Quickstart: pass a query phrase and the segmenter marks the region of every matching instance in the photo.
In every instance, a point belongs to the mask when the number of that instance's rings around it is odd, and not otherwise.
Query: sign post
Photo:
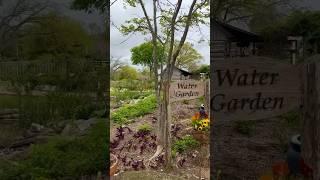
[[[172,122],[171,119],[171,103],[174,102],[185,100],[190,100],[199,98],[205,95],[205,82],[201,81],[189,80],[182,80],[178,81],[175,81],[169,84],[169,102],[167,108],[167,124]],[[169,142],[171,138],[171,136],[170,129],[166,129],[167,133],[169,137]],[[168,143],[169,147],[167,147],[167,151],[171,151],[171,143]],[[171,124],[168,124],[170,125],[165,127],[171,127]]]
[[[305,69],[304,78],[305,81],[304,92],[303,120],[302,146],[302,153],[303,157],[307,164],[311,166],[313,170],[313,179],[320,179],[320,113],[320,109],[319,105],[320,101],[320,64],[312,62],[306,65]]]
[[[173,102],[184,100],[188,100],[200,98],[202,96],[204,96],[205,92],[205,84],[203,81],[187,80],[182,80],[180,81],[176,81],[171,83],[170,86],[170,97],[169,99],[170,103]]]

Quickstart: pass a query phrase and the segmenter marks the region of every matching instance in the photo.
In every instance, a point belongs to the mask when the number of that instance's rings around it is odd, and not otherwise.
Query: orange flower
[[[289,170],[288,165],[286,162],[279,162],[274,164],[273,164],[272,168],[273,170],[273,174],[277,176],[287,176],[289,174]]]
[[[192,121],[194,121],[199,120],[200,116],[200,113],[198,112],[196,113],[194,113],[196,114],[192,116]]]

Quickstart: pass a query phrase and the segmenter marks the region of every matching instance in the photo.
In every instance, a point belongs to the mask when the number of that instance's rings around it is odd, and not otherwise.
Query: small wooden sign
[[[176,81],[171,83],[170,86],[170,102],[174,102],[183,100],[187,100],[196,99],[201,97],[204,96],[205,92],[205,84],[203,81],[187,80],[182,80],[180,81]]]
[[[266,58],[256,58],[249,58],[217,60],[211,64],[213,77],[213,92],[211,92],[211,100],[210,104],[212,113],[215,119],[220,120],[251,120],[268,118],[285,113],[297,107],[301,104],[301,74],[300,67]]]

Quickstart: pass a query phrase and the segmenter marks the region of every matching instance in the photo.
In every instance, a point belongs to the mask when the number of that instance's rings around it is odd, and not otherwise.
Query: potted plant
[[[118,170],[118,159],[114,154],[110,154],[110,176],[114,176],[114,175]]]
[[[193,116],[192,117],[192,126],[194,127],[194,131],[193,129],[192,134],[194,137],[196,139],[202,143],[208,143],[209,141],[209,134],[208,134],[210,126],[210,122],[209,117],[201,118],[199,112],[198,112]]]

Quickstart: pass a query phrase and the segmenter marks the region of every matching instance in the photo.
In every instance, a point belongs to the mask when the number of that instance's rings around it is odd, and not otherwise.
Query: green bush
[[[49,122],[53,123],[61,120],[72,119],[77,118],[84,119],[88,118],[93,111],[93,106],[91,103],[91,98],[85,94],[73,94],[61,92],[58,92],[48,94],[44,97],[39,97],[29,98],[25,100],[22,100],[20,109],[21,117],[20,125],[24,127],[28,127],[32,123],[46,124]]]
[[[149,90],[154,88],[154,82],[152,81],[138,80],[122,79],[124,80],[115,81],[111,81],[111,87],[119,89],[125,89],[133,91],[142,91]]]
[[[149,132],[153,129],[152,128],[149,124],[143,123],[145,124],[140,125],[138,129],[138,131],[143,132]]]
[[[118,101],[123,101],[128,100],[137,99],[141,98],[146,97],[152,94],[153,93],[149,91],[145,91],[141,92],[139,91],[123,90],[121,91],[117,89],[115,89],[111,92],[111,96],[114,96],[115,97],[115,101],[120,102]]]
[[[77,119],[89,119],[92,113],[94,112],[95,108],[93,105],[87,104],[85,105],[81,105],[76,108],[75,117]]]
[[[111,114],[111,120],[112,120],[116,123],[121,124],[128,123],[128,120],[134,118],[153,112],[157,106],[156,101],[156,97],[153,95],[151,95],[136,103],[137,104],[130,105],[126,105],[120,108]]]
[[[174,143],[172,148],[173,148],[174,153],[173,153],[174,155],[176,151],[177,152],[182,153],[195,148],[199,145],[199,142],[196,140],[191,136],[184,136],[184,137],[179,140],[178,140]]]
[[[106,120],[101,119],[91,130],[88,136],[74,139],[69,139],[65,137],[55,137],[49,140],[48,144],[37,145],[33,145],[26,159],[16,162],[0,160],[0,179],[6,180],[9,179],[80,179],[81,176],[86,175],[92,175],[97,174],[98,171],[105,172],[108,162],[108,144],[106,139],[108,139],[108,128],[106,128]]]

